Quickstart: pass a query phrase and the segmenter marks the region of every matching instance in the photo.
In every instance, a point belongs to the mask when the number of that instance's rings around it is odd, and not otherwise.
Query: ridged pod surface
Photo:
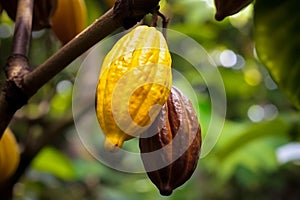
[[[172,81],[171,72],[171,58],[166,41],[161,33],[153,27],[143,26],[138,26],[118,40],[110,51],[106,56],[103,62],[97,87],[96,98],[96,111],[99,123],[106,137],[105,142],[106,149],[112,150],[116,150],[116,147],[121,147],[124,141],[132,138],[144,132],[159,113],[161,107],[166,101],[169,95]]]
[[[86,27],[87,19],[87,11],[86,7],[85,2],[84,0],[57,0],[57,7],[52,18],[52,28],[54,32],[60,41],[64,44],[68,42],[72,39]]]
[[[20,156],[18,145],[14,136],[10,129],[6,129],[0,141],[0,182],[4,181],[10,177],[14,172],[19,164]]]
[[[139,145],[141,153],[141,157],[146,171],[149,178],[157,187],[162,195],[169,196],[173,190],[186,182],[192,175],[197,165],[201,146],[201,133],[200,126],[196,114],[190,101],[176,88],[172,87],[171,93],[166,103],[163,107],[160,114],[153,125],[149,130],[158,132],[154,135],[147,138],[148,130],[139,140]]]

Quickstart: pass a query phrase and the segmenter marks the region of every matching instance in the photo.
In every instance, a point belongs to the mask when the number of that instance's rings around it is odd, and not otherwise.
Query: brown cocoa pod
[[[201,131],[197,116],[190,101],[177,88],[172,87],[170,96],[162,108],[160,114],[156,119],[152,126],[139,138],[139,146],[144,167],[150,180],[156,185],[160,192],[160,194],[166,196],[171,195],[172,191],[186,182],[194,172],[197,165],[201,146]],[[154,131],[156,134],[152,135]]]
[[[216,9],[215,19],[219,21],[223,20],[226,17],[234,14],[239,12],[242,9],[251,3],[254,0],[239,0],[241,1],[233,0],[214,0]]]
[[[39,0],[34,2],[33,15],[33,20],[32,29],[36,31],[36,30],[40,30],[44,28],[50,28],[51,26],[51,18],[56,8],[57,2],[57,0]],[[0,4],[1,4],[3,8],[7,13],[10,18],[15,21],[16,16],[17,6],[18,0],[0,0]]]

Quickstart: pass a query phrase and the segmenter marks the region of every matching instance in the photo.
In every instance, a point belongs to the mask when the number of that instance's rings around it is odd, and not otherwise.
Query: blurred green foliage
[[[264,65],[258,58],[255,51],[255,42],[253,36],[253,4],[239,13],[220,22],[214,20],[214,9],[212,0],[161,0],[161,11],[171,18],[169,28],[188,35],[203,46],[216,64],[223,80],[226,91],[227,103],[227,112],[225,124],[219,140],[214,148],[206,157],[199,160],[197,170],[189,181],[177,190],[169,197],[160,196],[155,186],[151,183],[146,174],[132,174],[119,172],[109,168],[97,161],[87,152],[79,141],[74,127],[66,128],[53,145],[42,150],[33,162],[29,170],[15,187],[15,199],[66,199],[139,200],[167,199],[178,200],[185,199],[189,200],[210,199],[300,199],[300,174],[299,159],[291,160],[286,163],[279,160],[278,153],[278,148],[286,144],[299,141],[300,131],[300,114],[288,101],[282,91],[278,89]],[[15,132],[19,141],[25,141],[41,135],[51,124],[55,124],[72,112],[72,88],[78,68],[84,57],[79,58],[46,85],[30,100],[29,104],[19,111],[12,123],[12,128]],[[205,136],[211,113],[211,104],[208,92],[202,79],[195,78],[195,74],[184,59],[172,54],[174,68],[182,73],[190,82],[197,93],[201,126]],[[30,62],[34,68],[42,63],[62,46],[50,30],[42,30],[33,34],[30,56]],[[0,18],[0,65],[4,66],[11,47],[13,24],[3,12]],[[103,0],[86,0],[90,24],[110,7]],[[231,65],[226,62],[226,58],[236,61]],[[284,32],[284,27],[276,26]],[[4,80],[3,71],[0,79]]]
[[[300,33],[299,24],[300,16],[296,10],[297,0],[291,0],[287,2],[275,1],[259,2],[255,4],[255,16],[254,20],[256,29],[255,30],[255,37],[257,44],[257,51],[261,59],[269,69],[274,78],[282,89],[288,96],[292,103],[300,110],[300,90],[297,83],[300,72],[300,61],[299,57],[300,51],[300,41],[297,39]],[[283,25],[282,29],[278,29],[278,24]],[[270,8],[266,10],[266,4]],[[289,42],[287,42],[286,38],[290,38]]]

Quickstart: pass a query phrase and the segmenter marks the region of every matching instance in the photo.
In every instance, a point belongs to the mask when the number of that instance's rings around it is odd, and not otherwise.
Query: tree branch
[[[16,17],[15,31],[14,32],[12,50],[11,56],[8,58],[7,63],[5,67],[5,72],[7,79],[6,83],[2,90],[0,97],[0,140],[5,129],[16,111],[25,104],[27,103],[28,98],[23,91],[23,79],[26,74],[30,71],[29,63],[27,58],[30,42],[31,37],[32,21],[32,17],[34,0],[21,0],[23,1],[18,1]]]
[[[147,14],[158,6],[159,0],[116,0],[115,6],[107,12],[80,34],[64,46],[56,53],[37,68],[30,72],[27,56],[30,39],[32,15],[33,0],[19,0],[18,8],[18,12],[21,17],[16,17],[16,25],[12,55],[8,59],[6,67],[6,75],[8,79],[5,84],[0,95],[0,138],[17,110],[27,103],[27,100],[37,92],[36,91],[83,53],[95,44],[117,29],[122,26],[129,28],[134,25]],[[15,173],[8,182],[0,186],[0,195],[5,191],[7,199],[11,199],[13,186],[21,176],[37,153],[56,136],[60,134],[64,128],[74,123],[71,115],[54,126],[46,130],[43,135],[34,142],[36,145],[27,144],[23,153],[22,152],[20,163]]]
[[[37,90],[41,87],[83,53],[95,44],[120,27],[124,26],[128,28],[133,25],[145,15],[151,12],[158,4],[160,0],[142,0],[138,1],[126,0],[117,0],[114,7],[107,12],[80,34],[64,46],[60,50],[41,65],[30,73],[23,74],[16,79],[20,84],[15,88],[8,87],[11,85],[9,81],[6,84],[0,96],[0,136],[1,136],[16,111],[21,107],[26,104],[28,99],[37,92]],[[21,99],[19,94],[18,98],[8,98],[9,93],[16,94],[14,93],[23,94]],[[27,2],[31,0],[23,0]],[[10,99],[14,99],[14,101],[10,101]]]
[[[8,200],[12,199],[12,189],[15,183],[16,183],[26,170],[34,158],[40,151],[44,146],[50,144],[68,127],[72,125],[73,125],[73,119],[71,114],[68,115],[63,117],[63,119],[58,119],[56,122],[54,126],[53,126],[52,122],[50,125],[49,123],[47,127],[44,127],[44,131],[42,135],[35,141],[31,141],[25,145],[25,148],[21,155],[20,162],[16,170],[16,171],[11,178],[4,183],[0,184],[0,196]]]
[[[79,35],[63,47],[55,54],[46,61],[40,66],[31,72],[20,76],[20,74],[12,71],[11,69],[20,69],[24,67],[15,60],[22,60],[23,63],[27,63],[27,59],[19,55],[10,57],[7,62],[8,63],[6,69],[7,73],[7,77],[16,77],[14,78],[8,78],[6,83],[0,96],[0,136],[1,136],[16,111],[28,102],[26,101],[41,87],[74,60],[96,43],[118,28],[122,26],[122,23],[117,19],[116,19],[112,8],[104,15]],[[18,50],[20,45],[14,45],[13,49],[17,48]],[[16,39],[15,39],[15,41],[21,41]],[[17,81],[16,87],[14,86]],[[22,29],[18,29],[20,32]]]
[[[34,158],[40,151],[43,147],[47,145],[52,143],[57,137],[63,133],[66,128],[67,128],[74,124],[72,114],[69,113],[61,119],[59,119],[55,122],[50,124],[48,124],[48,126],[44,128],[43,134],[35,140],[34,141],[32,140],[28,142],[30,143],[25,144],[25,148],[21,155],[21,157],[19,165],[16,171],[12,177],[10,179],[10,184],[13,185],[16,183],[26,170]]]
[[[18,1],[18,4],[16,16],[16,20],[14,33],[12,50],[12,54],[19,54],[27,57],[30,43],[32,26],[32,22],[33,10],[34,0],[20,0],[22,1]]]
[[[122,27],[122,23],[116,19],[112,8],[109,11],[102,16],[80,34],[64,46],[61,49],[28,75],[24,77],[24,83],[27,87],[27,91],[29,96],[31,96],[42,86],[67,66],[74,60],[79,56],[86,51],[95,44],[117,29],[117,28]]]
[[[28,73],[19,75],[17,78],[11,81],[7,81],[0,96],[0,136],[1,136],[16,111],[21,107],[26,104],[28,99],[37,92],[37,90],[41,87],[83,53],[95,44],[117,29],[122,26],[129,28],[151,11],[158,5],[159,0],[141,0],[137,1],[129,0],[116,0],[115,6],[108,11],[80,34],[64,46],[55,54],[47,60],[39,67]],[[12,95],[12,97],[18,96],[18,98],[9,98],[8,94],[16,94],[16,93],[20,95]],[[16,88],[10,87],[11,82],[16,83],[17,81]],[[27,2],[31,0],[23,0]]]

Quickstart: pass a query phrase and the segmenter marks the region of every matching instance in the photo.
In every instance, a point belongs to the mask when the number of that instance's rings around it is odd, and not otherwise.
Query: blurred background
[[[215,10],[213,0],[160,0],[161,10],[170,20],[169,28],[187,35],[202,45],[216,64],[221,75],[226,90],[227,106],[226,120],[220,137],[212,151],[206,156],[200,159],[196,170],[191,179],[181,187],[175,190],[171,197],[162,197],[145,173],[135,174],[119,172],[102,164],[92,157],[82,145],[73,124],[72,111],[72,90],[77,71],[86,54],[81,56],[40,90],[30,101],[26,106],[19,110],[11,124],[11,128],[16,136],[21,148],[28,143],[34,143],[34,139],[41,135],[54,124],[60,124],[59,135],[51,145],[47,145],[35,158],[29,168],[14,189],[15,199],[43,199],[47,200],[64,199],[139,200],[168,199],[172,200],[227,199],[300,199],[300,142],[300,122],[299,113],[289,102],[280,90],[256,55],[253,37],[253,5],[249,5],[239,13],[219,22],[214,19]],[[205,84],[201,78],[195,78],[195,72],[184,59],[172,54],[174,69],[181,72],[197,92],[197,100],[195,107],[200,114],[199,118],[202,129],[202,137],[205,137],[211,114],[211,103],[210,96]],[[52,31],[44,29],[33,33],[32,43],[30,51],[30,61],[33,67],[38,66],[59,49],[61,44]],[[3,11],[0,17],[0,65],[4,66],[10,52],[14,25]],[[85,0],[88,12],[88,24],[90,24],[113,5],[113,0]],[[5,80],[3,70],[0,75],[1,80]],[[151,20],[149,15],[146,20]],[[137,145],[133,143],[127,145]]]

